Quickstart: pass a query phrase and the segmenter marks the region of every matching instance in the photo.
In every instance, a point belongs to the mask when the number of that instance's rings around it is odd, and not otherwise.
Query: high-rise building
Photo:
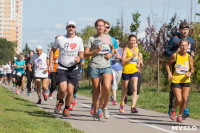
[[[22,14],[23,0],[0,0],[0,36],[1,38],[5,38],[9,41],[16,41],[18,45],[16,48],[16,53],[20,53],[22,49]]]

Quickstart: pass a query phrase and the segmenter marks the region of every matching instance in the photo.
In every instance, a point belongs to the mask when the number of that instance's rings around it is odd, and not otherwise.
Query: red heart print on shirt
[[[70,43],[70,47],[72,51],[74,49],[77,47],[77,44],[75,43]]]

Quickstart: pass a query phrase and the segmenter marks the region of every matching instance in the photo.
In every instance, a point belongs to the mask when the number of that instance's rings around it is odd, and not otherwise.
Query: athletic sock
[[[121,105],[124,105],[124,102],[121,102]]]
[[[134,108],[135,106],[133,104],[131,108]]]
[[[58,103],[62,103],[63,104],[64,103],[63,99],[58,101],[60,102]]]
[[[68,109],[70,106],[65,105],[65,109]]]

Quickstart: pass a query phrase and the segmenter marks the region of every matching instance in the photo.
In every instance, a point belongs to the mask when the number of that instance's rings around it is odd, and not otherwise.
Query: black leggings
[[[140,90],[142,79],[140,72],[138,74],[138,78],[137,91],[137,95],[139,95],[140,91]],[[133,89],[132,84],[130,79],[129,81],[127,91],[127,95],[129,96],[133,94]]]
[[[34,72],[28,72],[27,70],[26,74],[27,78],[27,84],[28,92],[31,92],[31,84],[34,78]]]
[[[55,90],[58,84],[56,78],[56,74],[58,73],[54,72],[51,72],[50,74],[51,80],[51,84],[50,93],[53,93]]]
[[[9,84],[11,81],[11,73],[7,73],[7,80]]]
[[[16,84],[17,86],[21,86],[22,84],[22,80],[24,75],[23,74],[20,76],[17,75],[15,76],[16,80]]]

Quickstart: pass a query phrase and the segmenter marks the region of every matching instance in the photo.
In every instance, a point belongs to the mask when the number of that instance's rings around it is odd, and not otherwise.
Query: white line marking
[[[163,128],[161,128],[157,126],[151,125],[137,120],[133,120],[125,117],[123,116],[118,115],[113,113],[108,113],[111,115],[115,117],[124,119],[130,121],[130,122],[134,122],[147,126],[161,131],[169,133],[177,133]],[[79,102],[76,102],[79,104],[88,108],[90,108],[90,106]]]

